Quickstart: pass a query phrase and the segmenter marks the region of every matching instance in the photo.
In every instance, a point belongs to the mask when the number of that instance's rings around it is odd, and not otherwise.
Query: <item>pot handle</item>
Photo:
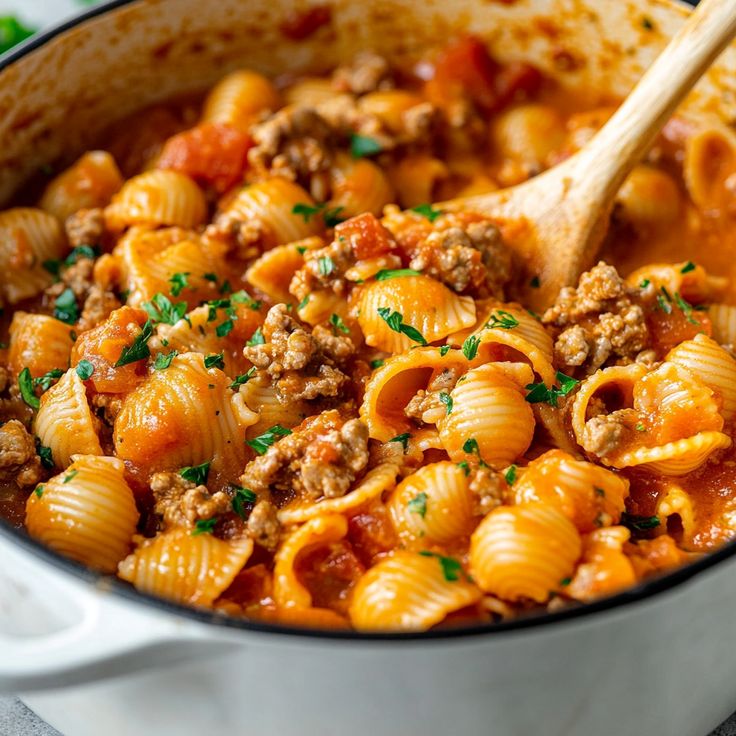
[[[54,567],[8,538],[0,535],[0,692],[27,692],[76,685],[203,656],[209,657],[232,650],[232,643],[213,637],[209,627],[126,601]]]

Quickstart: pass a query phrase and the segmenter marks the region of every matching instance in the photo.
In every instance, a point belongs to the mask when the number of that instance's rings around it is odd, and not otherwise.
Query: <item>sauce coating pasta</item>
[[[602,259],[539,315],[527,308],[539,280],[513,248],[525,223],[495,222],[476,212],[444,211],[436,202],[517,184],[573,154],[609,116],[611,107],[582,108],[529,64],[498,65],[478,39],[464,36],[415,69],[398,69],[379,56],[364,53],[327,76],[270,80],[249,68],[230,73],[201,100],[136,113],[140,136],[117,132],[50,179],[36,200],[0,212],[0,248],[3,345],[0,359],[0,514],[55,550],[151,594],[249,619],[315,627],[418,631],[493,621],[589,603],[676,568],[736,537],[736,265],[736,133],[726,126],[675,117],[621,188]]]

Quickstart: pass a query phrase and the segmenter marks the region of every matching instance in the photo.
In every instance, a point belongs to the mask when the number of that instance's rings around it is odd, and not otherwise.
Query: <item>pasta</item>
[[[53,549],[75,560],[106,573],[112,573],[130,549],[139,516],[132,491],[125,480],[123,463],[116,458],[84,455],[76,455],[64,471],[38,486],[30,495],[27,502],[26,521],[29,533]]]
[[[619,189],[601,260],[542,306],[547,264],[529,261],[524,247],[535,223],[462,209],[448,201],[526,181],[578,151],[613,113],[614,105],[585,108],[591,95],[563,92],[526,62],[496,62],[479,39],[466,35],[408,69],[370,53],[326,74],[267,76],[247,68],[229,73],[208,92],[158,106],[112,128],[103,148],[85,153],[16,201],[38,204],[0,210],[0,512],[51,549],[149,595],[277,626],[400,632],[486,624],[588,604],[660,576],[733,539],[736,532],[736,279],[732,261],[736,199],[736,135],[730,125],[675,118]]]

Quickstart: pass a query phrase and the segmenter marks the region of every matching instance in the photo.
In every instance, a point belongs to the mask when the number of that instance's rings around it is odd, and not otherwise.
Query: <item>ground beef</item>
[[[0,427],[0,478],[4,481],[14,480],[18,486],[22,488],[36,485],[42,477],[41,464],[40,459],[36,452],[35,442],[33,436],[29,434],[22,423],[17,420],[10,420]]]
[[[455,386],[459,377],[459,372],[455,369],[443,369],[428,385],[426,390],[419,390],[412,398],[406,406],[404,410],[405,415],[420,424],[430,419],[436,414],[439,418],[446,414],[447,409],[440,399],[440,393],[449,393]]]
[[[270,447],[265,454],[254,459],[246,467],[240,479],[241,484],[260,495],[269,491],[290,495],[294,493],[313,500],[343,496],[368,463],[368,429],[359,419],[344,420],[337,411],[331,409],[307,420],[299,428]]]
[[[305,264],[293,277],[289,287],[290,293],[300,301],[306,298],[316,290],[328,289],[341,296],[346,296],[349,284],[345,277],[345,273],[356,263],[354,252],[349,242],[344,238],[338,238],[324,248],[308,251],[305,255]],[[326,263],[331,264],[328,270],[322,266]]]
[[[248,153],[248,160],[255,178],[266,178],[270,176],[280,176],[296,181],[309,190],[317,201],[323,201],[329,197],[329,169],[332,164],[335,143],[333,127],[313,108],[304,106],[294,106],[281,110],[251,129],[254,146]]]
[[[503,475],[488,467],[479,466],[472,469],[469,476],[469,489],[474,497],[474,514],[484,516],[494,509],[503,504],[508,489],[508,485]]]
[[[114,422],[122,407],[123,397],[113,394],[102,394],[94,393],[91,397],[91,405],[97,409],[101,409],[101,415],[105,422],[112,428]]]
[[[225,211],[217,216],[212,224],[205,229],[204,236],[205,241],[216,241],[225,245],[231,253],[241,260],[252,259],[260,254],[259,247],[264,238],[265,230],[262,221],[255,219],[243,221],[237,213]]]
[[[268,550],[274,551],[278,545],[280,533],[280,524],[278,520],[277,511],[276,507],[269,500],[258,501],[249,516],[246,526],[246,531],[251,538],[258,544]]]
[[[348,65],[338,67],[333,73],[332,82],[334,88],[340,92],[348,92],[356,95],[360,95],[379,90],[393,89],[395,85],[391,68],[386,59],[372,52],[363,52],[357,54]]]
[[[599,457],[605,457],[616,451],[627,433],[627,429],[618,413],[614,412],[610,414],[602,414],[594,417],[587,421],[583,433],[583,444],[587,451]]]
[[[650,339],[642,307],[638,302],[639,290],[628,286],[613,267],[601,261],[597,266],[582,275],[577,288],[566,287],[561,290],[556,303],[543,314],[543,323],[556,328],[555,357],[569,371],[583,367],[583,373],[590,374],[610,360],[627,362],[636,359],[637,355],[648,348]]]
[[[85,331],[91,329],[106,320],[110,315],[114,311],[122,306],[122,304],[114,292],[108,289],[107,290],[96,284],[92,284],[85,300],[80,318],[78,324],[79,331]]]
[[[301,400],[311,400],[321,397],[337,397],[349,378],[338,368],[355,352],[355,347],[349,337],[333,335],[325,328],[317,326],[310,332],[290,315],[285,304],[278,304],[270,309],[263,324],[262,333],[265,340],[264,344],[244,347],[243,354],[254,366],[268,375],[276,387],[279,399],[285,403]]]
[[[230,497],[224,492],[210,493],[206,486],[196,484],[183,478],[179,473],[161,472],[151,476],[150,485],[154,498],[154,512],[162,518],[165,528],[178,527],[193,529],[198,520],[209,519],[227,512],[231,507]]]
[[[104,211],[100,208],[84,209],[80,210],[68,217],[65,223],[65,228],[69,244],[72,248],[83,245],[96,246],[100,245],[104,236],[105,228]]]
[[[469,293],[476,297],[491,296],[503,300],[505,286],[512,276],[512,260],[510,252],[503,242],[500,232],[494,224],[486,220],[467,223],[448,217],[438,224],[416,248],[412,255],[410,267],[438,279],[458,293]]]

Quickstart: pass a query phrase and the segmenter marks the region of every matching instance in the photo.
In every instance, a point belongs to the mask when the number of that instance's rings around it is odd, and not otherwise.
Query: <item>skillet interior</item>
[[[182,92],[202,90],[228,71],[245,63],[273,76],[289,68],[319,73],[362,48],[372,48],[396,60],[411,59],[445,43],[447,38],[463,30],[483,35],[499,60],[528,59],[567,87],[602,87],[615,96],[624,96],[684,18],[687,6],[664,0],[648,0],[646,18],[655,20],[655,37],[642,30],[642,3],[614,0],[517,0],[513,4],[489,3],[484,6],[472,0],[455,0],[450,14],[435,0],[427,0],[419,7],[409,0],[380,0],[367,7],[344,0],[333,1],[333,28],[322,31],[296,45],[287,43],[275,29],[292,6],[289,0],[249,0],[249,18],[243,19],[241,0],[222,0],[215,30],[199,10],[199,0],[112,0],[24,43],[0,62],[0,200],[7,200],[30,173],[43,163],[83,149],[109,122],[139,108]],[[681,585],[696,575],[736,555],[736,540],[691,564],[603,600],[552,613],[534,615],[505,622],[415,633],[363,633],[335,630],[319,630],[246,621],[161,600],[58,555],[0,518],[0,534],[62,571],[120,597],[204,623],[242,630],[342,640],[412,640],[494,635],[586,617],[643,600]],[[736,114],[736,45],[725,53],[684,105],[692,112],[734,122]],[[101,71],[105,64],[114,65],[123,44],[133,60],[119,79]],[[560,53],[583,48],[588,52],[580,68],[560,69]],[[157,34],[131,33],[131,29],[154,18],[167,18],[175,5],[178,19],[158,23]],[[57,73],[67,65],[79,68],[73,76]],[[49,106],[49,84],[60,104]],[[104,32],[108,40],[102,44],[93,40]]]

